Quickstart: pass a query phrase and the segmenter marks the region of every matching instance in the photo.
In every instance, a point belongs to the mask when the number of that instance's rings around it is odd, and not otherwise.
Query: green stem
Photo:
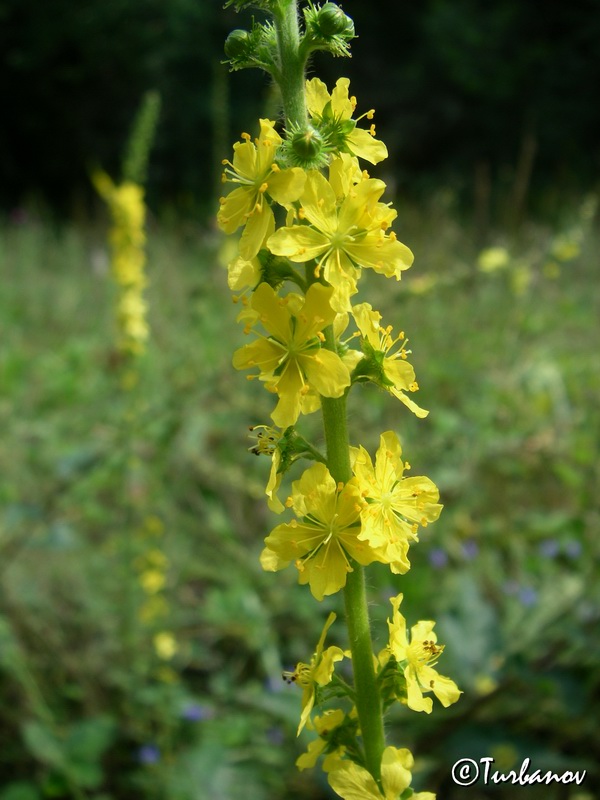
[[[305,57],[300,51],[300,34],[298,20],[297,0],[280,0],[278,9],[274,14],[280,61],[279,83],[282,96],[283,106],[287,125],[297,125],[303,128],[307,123],[307,114],[304,89],[305,77],[304,73]]]
[[[377,684],[373,661],[372,644],[363,567],[353,562],[353,571],[348,573],[344,594],[349,640],[352,655],[356,704],[363,739],[367,768],[376,779],[380,778],[381,759],[385,745],[381,699]],[[327,462],[329,470],[336,481],[347,482],[352,476],[350,461],[346,408],[346,396],[339,398],[321,398],[325,435],[327,446]],[[331,350],[335,350],[334,330],[330,327],[325,330],[326,341],[325,346]]]
[[[353,664],[356,705],[365,751],[367,768],[376,779],[380,779],[381,758],[385,745],[381,699],[376,681],[373,659],[371,636],[363,568],[354,562],[344,590],[346,614]],[[279,7],[274,14],[280,60],[280,86],[287,125],[307,125],[304,69],[306,56],[301,52],[298,19],[297,0],[279,0]],[[334,480],[345,483],[352,478],[346,411],[346,395],[339,398],[321,398],[324,429],[327,447],[327,466]],[[336,350],[333,328],[329,326],[325,331],[325,346],[332,351]]]

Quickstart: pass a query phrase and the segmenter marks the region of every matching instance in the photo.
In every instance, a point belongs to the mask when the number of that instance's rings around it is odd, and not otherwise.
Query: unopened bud
[[[319,33],[323,36],[328,37],[341,34],[349,35],[354,35],[354,23],[342,10],[338,5],[332,2],[327,2],[320,10],[317,17],[316,23]]]
[[[250,42],[250,35],[248,31],[241,29],[234,29],[228,36],[224,45],[224,50],[227,57],[232,59],[242,57],[248,53]]]
[[[313,128],[307,128],[306,130],[298,131],[292,136],[291,143],[293,152],[301,159],[313,159],[317,157],[321,151],[323,146],[323,138],[319,132]]]

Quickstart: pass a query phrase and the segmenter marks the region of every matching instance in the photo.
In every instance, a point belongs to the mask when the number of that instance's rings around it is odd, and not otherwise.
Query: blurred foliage
[[[321,776],[298,772],[293,764],[309,738],[294,739],[300,696],[281,680],[281,671],[310,656],[328,611],[341,611],[339,597],[326,598],[320,615],[290,569],[274,577],[261,571],[257,557],[272,523],[262,495],[270,463],[248,453],[247,426],[268,421],[269,398],[230,367],[232,350],[242,342],[214,235],[183,224],[149,232],[151,341],[136,391],[125,394],[119,388],[119,361],[112,348],[111,284],[102,230],[51,227],[23,216],[1,227],[0,244],[2,345],[0,356],[0,800],[59,798],[194,800],[298,800],[332,797]],[[584,787],[518,788],[529,800],[591,800],[599,790],[600,738],[596,713],[600,703],[599,464],[598,293],[594,290],[598,232],[593,230],[594,195],[566,210],[556,230],[527,224],[518,236],[499,233],[483,252],[457,220],[455,193],[438,190],[426,208],[399,207],[403,238],[417,252],[417,264],[392,291],[374,276],[366,277],[373,305],[408,334],[428,420],[416,421],[375,390],[363,388],[351,394],[351,419],[362,420],[361,441],[373,448],[382,429],[397,429],[414,474],[429,474],[440,487],[446,510],[412,551],[413,568],[405,577],[370,567],[372,611],[383,641],[389,596],[403,590],[409,623],[433,617],[445,648],[444,669],[465,692],[458,705],[427,716],[400,709],[389,718],[390,737],[416,752],[418,784],[449,800],[466,796],[449,778],[457,758],[493,756],[498,768],[510,769],[529,756],[539,769],[588,769]],[[470,787],[472,800],[514,799],[512,787]],[[158,617],[142,612],[158,584],[164,602]],[[148,563],[161,563],[159,578],[143,578]],[[167,630],[173,639],[159,647],[155,636]]]
[[[382,0],[375,5],[348,0],[343,9],[354,18],[359,38],[353,41],[351,61],[316,55],[319,74],[332,82],[342,74],[350,77],[361,108],[376,107],[379,132],[393,156],[385,167],[404,193],[427,190],[443,181],[455,183],[465,200],[493,214],[520,215],[532,188],[537,209],[549,214],[563,207],[565,190],[597,188],[600,155],[596,133],[600,125],[599,105],[591,101],[600,82],[597,42],[600,38],[600,9],[596,0],[580,0],[544,7],[515,0],[430,0],[411,4]],[[81,217],[90,198],[87,172],[96,160],[115,175],[123,142],[143,92],[156,89],[164,100],[157,145],[150,171],[150,198],[191,213],[206,210],[218,183],[218,163],[229,151],[231,140],[261,115],[277,115],[277,103],[263,74],[248,70],[229,78],[222,62],[225,37],[234,28],[251,27],[251,13],[222,8],[223,3],[194,0],[87,0],[74,5],[66,0],[0,0],[0,85],[4,106],[4,123],[0,131],[0,202],[6,209],[41,199]],[[235,108],[235,124],[229,124],[229,108]]]

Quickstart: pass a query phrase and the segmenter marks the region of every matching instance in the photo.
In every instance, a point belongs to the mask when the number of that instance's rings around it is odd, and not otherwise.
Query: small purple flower
[[[149,765],[157,763],[160,759],[160,749],[155,745],[150,743],[142,746],[138,749],[137,757],[139,762],[145,765]]]
[[[429,553],[429,560],[431,565],[436,569],[442,569],[447,566],[448,562],[448,556],[446,551],[441,548],[432,548]]]
[[[214,716],[214,712],[211,708],[195,703],[190,703],[183,708],[181,712],[181,718],[191,722],[197,722],[210,719]]]
[[[574,559],[578,558],[581,554],[582,550],[582,546],[580,542],[574,539],[571,539],[566,543],[565,548],[565,552],[568,557]]]
[[[523,606],[527,608],[534,606],[536,603],[538,598],[538,594],[536,590],[532,587],[525,586],[520,588],[518,595],[520,601]]]
[[[462,550],[464,558],[468,560],[473,560],[478,555],[479,551],[479,547],[477,543],[474,539],[470,539],[463,542],[462,546]]]
[[[539,547],[539,551],[542,556],[546,558],[553,558],[557,556],[559,552],[559,542],[555,539],[546,539],[540,543]]]

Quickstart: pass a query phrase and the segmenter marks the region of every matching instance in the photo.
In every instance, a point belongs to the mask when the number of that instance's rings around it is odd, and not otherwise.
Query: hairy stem
[[[385,744],[381,698],[377,686],[373,661],[371,636],[363,568],[354,562],[352,571],[348,575],[344,592],[347,624],[353,664],[355,700],[364,744],[367,769],[379,781],[381,759]],[[305,95],[304,57],[300,51],[297,0],[280,0],[278,10],[274,13],[280,60],[280,84],[286,123],[303,126],[307,123]],[[346,395],[339,398],[321,398],[324,429],[327,447],[327,466],[334,479],[345,484],[352,476],[346,410]],[[333,328],[329,326],[325,331],[325,347],[332,351],[336,350]]]

